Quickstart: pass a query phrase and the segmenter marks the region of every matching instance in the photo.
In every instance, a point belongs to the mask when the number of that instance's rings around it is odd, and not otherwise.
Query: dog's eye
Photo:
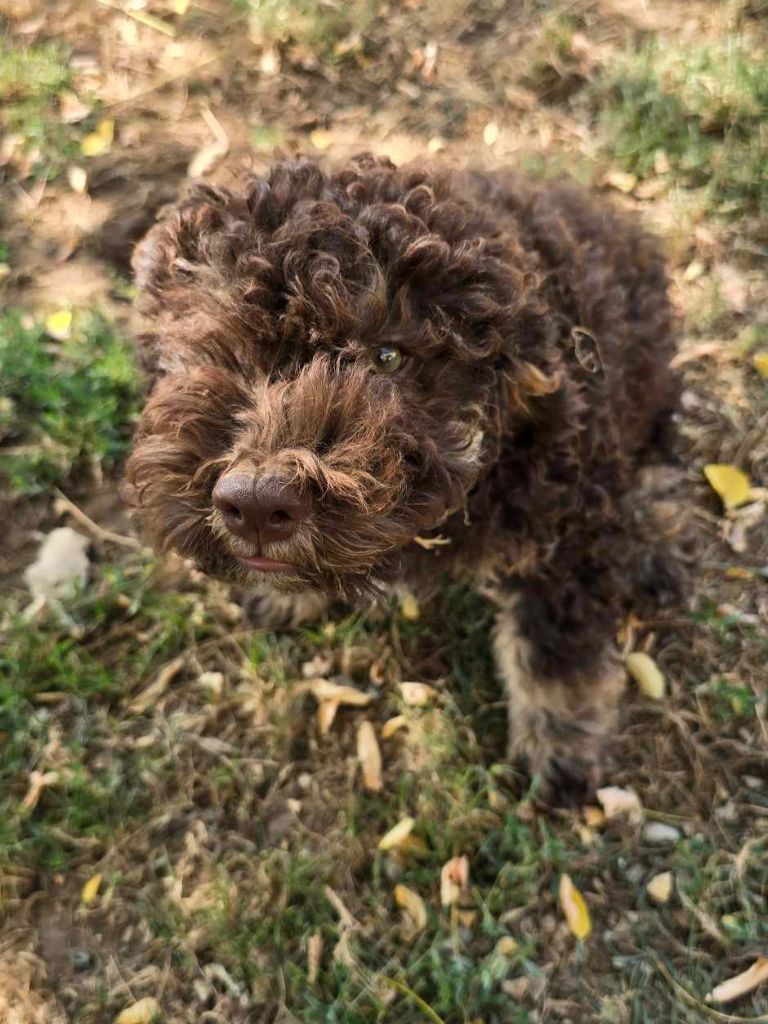
[[[385,374],[391,374],[397,371],[404,361],[404,357],[401,351],[395,347],[386,345],[376,348],[372,354],[372,366],[375,372]]]

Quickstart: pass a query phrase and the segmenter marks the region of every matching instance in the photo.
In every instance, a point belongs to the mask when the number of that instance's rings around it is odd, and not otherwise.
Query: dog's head
[[[449,177],[362,156],[331,178],[306,159],[277,165],[266,178],[250,177],[235,191],[202,187],[165,217],[139,246],[134,262],[149,330],[145,336],[157,376],[127,469],[128,492],[158,545],[191,557],[207,572],[233,580],[269,582],[283,589],[310,586],[344,594],[369,589],[393,571],[400,550],[460,507],[493,455],[498,439],[501,406],[549,389],[545,375],[524,358],[536,313],[528,301],[531,275],[518,244],[470,203]]]

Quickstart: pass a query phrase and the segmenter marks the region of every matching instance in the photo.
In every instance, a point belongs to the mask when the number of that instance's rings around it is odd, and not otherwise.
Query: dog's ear
[[[209,248],[211,240],[220,232],[224,222],[226,204],[232,199],[227,190],[199,185],[186,200],[168,210],[137,246],[133,253],[132,263],[136,284],[142,296],[157,299],[165,292],[188,279],[193,268],[209,263]]]

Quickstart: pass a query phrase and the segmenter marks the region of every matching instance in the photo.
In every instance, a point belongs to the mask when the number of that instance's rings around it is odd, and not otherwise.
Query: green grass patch
[[[130,348],[103,316],[94,312],[75,315],[71,338],[58,343],[46,335],[44,324],[14,309],[0,314],[0,479],[6,487],[25,494],[36,494],[88,465],[108,468],[118,462],[128,447],[131,425],[138,410],[139,378]]]
[[[20,150],[23,160],[13,162],[24,164],[29,173],[36,177],[53,178],[77,152],[77,130],[62,121],[58,114],[57,107],[59,94],[70,87],[71,80],[66,49],[56,42],[18,48],[0,37],[0,124],[7,135],[18,135],[20,139]]]
[[[730,37],[710,46],[673,46],[653,42],[616,64],[594,86],[600,109],[600,124],[607,153],[624,169],[645,178],[668,164],[678,181],[686,187],[707,189],[713,204],[723,213],[768,209],[768,60],[763,49],[751,48],[742,37]]]

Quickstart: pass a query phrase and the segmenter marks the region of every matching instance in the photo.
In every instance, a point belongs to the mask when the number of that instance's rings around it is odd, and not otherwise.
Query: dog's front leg
[[[617,722],[618,702],[626,677],[613,643],[613,623],[609,614],[582,621],[579,607],[588,604],[587,595],[563,589],[562,582],[510,583],[510,589],[494,595],[499,605],[494,635],[495,656],[508,699],[508,757],[540,780],[540,795],[553,804],[568,806],[583,804],[599,782],[604,742]]]

